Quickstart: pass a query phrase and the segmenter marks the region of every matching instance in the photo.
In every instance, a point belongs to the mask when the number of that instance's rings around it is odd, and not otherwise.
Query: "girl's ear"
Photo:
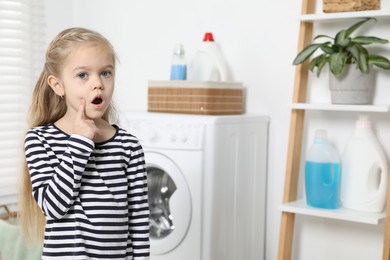
[[[55,76],[51,75],[50,75],[47,80],[48,85],[52,88],[52,89],[58,96],[62,97],[66,94],[65,93],[64,89],[61,83]]]

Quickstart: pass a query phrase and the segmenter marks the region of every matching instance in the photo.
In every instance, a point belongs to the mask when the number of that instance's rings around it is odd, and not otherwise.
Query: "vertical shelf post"
[[[385,260],[390,260],[390,180],[389,178],[388,183],[387,197],[386,214],[384,230],[384,239],[383,252],[382,259]]]
[[[292,110],[291,114],[290,129],[287,160],[283,202],[286,203],[297,199],[297,195],[300,166],[301,148],[303,134],[304,120],[304,110]],[[278,260],[290,260],[292,254],[293,238],[295,219],[295,213],[283,212],[282,215],[279,241]],[[301,102],[305,102],[307,97],[308,71],[308,61],[303,64],[296,66],[293,97],[293,103]],[[299,31],[298,51],[300,51],[306,46],[311,43],[312,39],[313,24],[310,22],[302,22],[301,20]],[[302,0],[302,14],[310,14],[315,12],[315,1],[311,0]]]

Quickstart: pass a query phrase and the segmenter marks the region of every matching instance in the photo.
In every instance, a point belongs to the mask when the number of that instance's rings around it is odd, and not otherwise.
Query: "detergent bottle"
[[[329,143],[326,130],[320,129],[316,131],[314,140],[306,155],[305,168],[305,181],[306,201],[309,206],[327,209],[337,209],[339,205],[340,169],[340,157],[336,149]]]
[[[386,157],[371,127],[371,123],[367,115],[360,115],[355,124],[355,129],[352,136],[348,141],[344,149],[342,157],[341,199],[343,207],[354,210],[366,212],[382,212],[385,207],[388,177],[388,167]]]
[[[187,67],[184,48],[182,44],[177,44],[174,49],[172,57],[170,76],[170,80],[186,80],[187,78]]]
[[[193,81],[228,81],[228,75],[226,62],[222,53],[215,41],[212,32],[207,32],[204,36],[203,41],[191,62],[189,69],[189,79]]]

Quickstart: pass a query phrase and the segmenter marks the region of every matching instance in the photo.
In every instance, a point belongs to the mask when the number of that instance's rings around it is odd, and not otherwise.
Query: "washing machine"
[[[128,112],[121,119],[121,126],[137,137],[144,148],[148,180],[150,215],[151,260],[235,260],[239,259],[254,260],[264,259],[264,252],[267,152],[269,117],[262,115],[236,115],[214,116],[142,112]]]

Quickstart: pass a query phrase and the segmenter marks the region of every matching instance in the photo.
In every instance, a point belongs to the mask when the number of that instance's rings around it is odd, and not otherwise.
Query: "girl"
[[[136,138],[117,126],[109,124],[113,111],[111,100],[114,89],[115,66],[116,58],[113,48],[106,38],[96,32],[82,28],[70,28],[60,33],[49,45],[43,70],[33,92],[29,118],[30,129],[25,136],[26,168],[22,187],[23,197],[21,205],[21,224],[25,234],[29,237],[38,237],[44,240],[42,259],[132,259],[136,260],[149,259],[149,213],[146,175],[143,150]]]

